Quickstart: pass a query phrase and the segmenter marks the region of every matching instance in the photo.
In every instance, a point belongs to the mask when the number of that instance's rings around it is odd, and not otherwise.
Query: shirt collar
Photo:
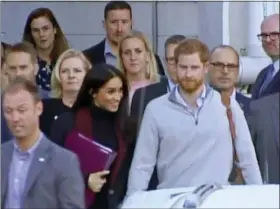
[[[105,45],[104,56],[109,55],[116,57],[115,56],[109,43],[107,39],[105,41]]]
[[[43,136],[43,134],[41,133],[37,141],[33,144],[31,148],[30,148],[26,151],[22,151],[21,149],[16,142],[16,140],[14,140],[14,145],[15,151],[19,153],[26,154],[30,155],[33,154],[36,149],[39,145],[41,140],[42,140]]]
[[[198,97],[196,102],[197,102],[198,107],[201,107],[203,103],[204,99],[205,100],[207,93],[207,87],[208,86],[204,85],[203,90],[199,97]],[[179,87],[177,84],[176,89],[175,95],[177,102],[178,102],[183,105],[187,107],[189,106],[185,100],[184,100],[179,91]]]
[[[173,82],[172,81],[171,79],[168,79],[169,90],[170,92],[173,88],[174,87],[177,85]]]

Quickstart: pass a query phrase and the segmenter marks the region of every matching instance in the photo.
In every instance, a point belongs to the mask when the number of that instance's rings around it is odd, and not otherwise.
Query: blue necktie
[[[274,67],[272,63],[269,67],[269,68],[263,83],[260,89],[259,94],[261,94],[267,87],[272,80],[273,78]]]

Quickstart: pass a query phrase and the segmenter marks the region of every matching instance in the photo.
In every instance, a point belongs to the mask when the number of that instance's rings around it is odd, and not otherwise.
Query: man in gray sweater
[[[196,186],[207,183],[213,183],[228,184],[228,178],[232,169],[233,161],[233,149],[230,129],[225,107],[222,104],[220,93],[214,90],[203,82],[206,74],[210,55],[208,47],[196,39],[189,39],[179,44],[175,51],[178,85],[173,88],[171,92],[151,101],[148,105],[145,111],[140,130],[129,175],[127,195],[130,195],[135,192],[147,189],[148,184],[155,166],[157,167],[159,182],[158,189],[168,188],[189,187]],[[244,115],[239,105],[235,99],[231,99],[231,107],[236,130],[236,148],[240,167],[246,184],[262,184],[262,180],[250,134]]]

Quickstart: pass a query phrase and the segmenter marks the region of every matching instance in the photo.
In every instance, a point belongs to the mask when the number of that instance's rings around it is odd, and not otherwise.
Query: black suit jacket
[[[280,184],[279,164],[280,148],[280,143],[279,126],[280,128],[279,119],[279,93],[275,93],[268,96],[263,97],[257,100],[252,101],[250,106],[251,108],[251,115],[249,118],[249,125],[255,147],[256,153],[258,160],[263,179],[266,183],[273,184]]]
[[[98,43],[98,44],[93,46],[89,48],[84,50],[83,52],[84,54],[91,63],[93,65],[103,63],[107,62],[106,61],[104,54],[105,50],[105,39]],[[158,55],[155,54],[156,62],[157,60],[158,69],[158,73],[161,75],[165,75],[164,70],[164,68]]]
[[[264,81],[269,70],[269,66],[266,67],[266,68],[261,71],[257,77],[256,81],[252,88],[252,99],[255,100],[265,96],[267,96],[274,93],[279,93],[280,91],[280,72],[279,70],[273,78],[273,79],[266,88],[261,94],[259,94],[260,90],[261,87]]]
[[[150,101],[163,95],[167,93],[169,88],[168,80],[166,77],[162,77],[159,83],[153,84],[136,90],[133,96],[131,105],[130,118],[130,122],[131,130],[133,130],[131,135],[129,136],[131,137],[133,142],[131,147],[131,158],[133,158],[133,155],[136,143],[138,132],[142,119],[145,109]],[[149,183],[148,190],[155,190],[158,184],[157,172],[155,168]]]

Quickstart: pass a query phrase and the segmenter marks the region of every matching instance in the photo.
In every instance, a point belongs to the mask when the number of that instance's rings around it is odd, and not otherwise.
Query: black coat
[[[128,174],[132,158],[129,143],[124,143],[125,148],[126,152],[125,152],[123,160],[121,162],[120,166],[117,170],[114,182],[106,184],[104,187],[106,191],[105,196],[103,192],[101,197],[98,192],[96,195],[96,201],[90,209],[115,209],[122,201],[126,193]],[[76,117],[74,112],[67,112],[59,116],[57,120],[55,120],[51,128],[50,139],[54,142],[63,147],[66,139],[70,131],[75,127]],[[85,181],[86,186],[87,184],[89,175],[84,174]],[[121,133],[121,135],[125,135],[125,133]],[[93,133],[95,131],[93,126]],[[98,195],[99,197],[97,201]],[[113,139],[108,139],[111,140]],[[107,192],[107,197],[106,195]]]

